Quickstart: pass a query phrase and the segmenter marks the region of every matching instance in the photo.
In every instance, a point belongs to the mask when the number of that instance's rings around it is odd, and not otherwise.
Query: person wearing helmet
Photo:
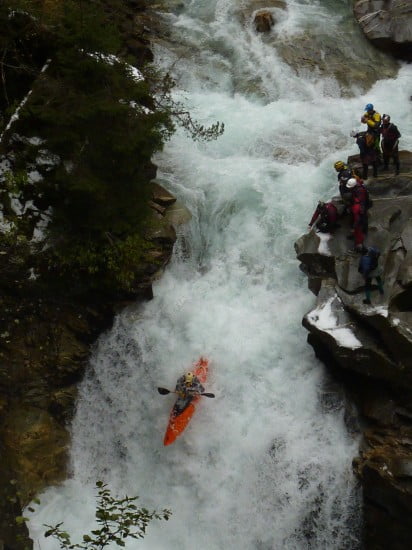
[[[364,185],[362,180],[355,178],[351,178],[347,183],[347,187],[351,193],[351,211],[352,231],[347,237],[354,240],[355,251],[359,252],[361,250],[365,237],[368,232],[368,215],[367,211],[371,204],[368,191]]]
[[[339,191],[343,202],[345,206],[344,213],[347,212],[348,208],[350,204],[350,192],[349,195],[346,186],[347,181],[353,176],[352,171],[348,167],[343,161],[339,160],[334,163],[334,167],[337,173],[337,177],[339,186]]]
[[[187,372],[187,373],[181,376],[177,381],[175,390],[176,392],[182,400],[188,400],[189,403],[196,394],[204,393],[204,388],[199,379],[191,372]]]
[[[400,167],[398,145],[401,135],[396,125],[391,122],[390,115],[384,114],[382,118],[382,126],[380,130],[382,138],[381,143],[381,147],[383,155],[383,164],[384,162],[383,170],[388,170],[390,160],[392,157],[395,168],[395,175],[398,175],[400,171]]]
[[[359,148],[360,158],[362,165],[362,177],[365,181],[368,177],[369,165],[372,165],[373,171],[373,177],[378,177],[378,164],[379,156],[377,151],[375,147],[375,138],[370,139],[371,135],[368,131],[357,132],[354,130],[350,132],[351,137],[356,138],[356,143]]]
[[[336,206],[331,202],[326,203],[321,201],[320,200],[314,213],[309,224],[310,229],[315,223],[317,231],[325,233],[331,233],[337,226],[338,212]]]
[[[373,104],[369,103],[365,107],[365,111],[361,118],[361,122],[367,124],[367,133],[370,135],[366,137],[367,141],[369,138],[372,143],[372,139],[375,147],[380,155],[380,143],[379,145],[380,136],[381,116],[378,112],[374,110]]]

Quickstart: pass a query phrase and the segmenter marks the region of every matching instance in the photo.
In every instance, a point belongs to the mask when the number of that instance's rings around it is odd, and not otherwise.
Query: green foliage
[[[175,84],[170,75],[162,76],[151,66],[142,67],[142,78],[137,78],[132,67],[118,56],[122,46],[121,28],[128,14],[125,0],[4,0],[0,7],[0,20],[4,36],[0,40],[0,66],[5,107],[15,105],[11,82],[29,83],[24,93],[16,94],[20,101],[30,88],[32,93],[19,114],[19,118],[3,136],[3,147],[13,151],[14,175],[4,181],[4,190],[22,190],[25,181],[19,176],[37,166],[43,178],[31,186],[38,197],[30,197],[40,209],[52,208],[51,221],[47,229],[47,242],[40,259],[44,265],[38,269],[43,278],[66,282],[66,286],[86,290],[100,286],[106,290],[112,288],[115,293],[132,291],[140,263],[150,246],[144,237],[152,212],[148,206],[149,190],[147,183],[155,175],[151,159],[154,153],[161,150],[179,124],[196,140],[216,139],[223,131],[223,124],[217,123],[207,128],[194,120],[182,104],[173,100],[172,91]],[[48,167],[37,161],[41,155],[55,159]],[[20,51],[22,33],[34,42],[24,43],[24,51]],[[29,136],[42,138],[29,142]],[[20,80],[11,78],[17,74],[21,76]],[[31,56],[26,55],[29,50],[36,53]]]
[[[82,537],[82,543],[72,543],[70,534],[60,528],[64,523],[59,523],[54,526],[44,525],[48,529],[45,533],[45,537],[54,537],[60,545],[60,549],[100,550],[113,543],[124,548],[126,538],[140,539],[144,537],[148,524],[154,519],[169,519],[171,512],[165,509],[160,512],[150,511],[143,507],[138,508],[135,503],[139,497],[127,497],[121,498],[113,497],[111,492],[103,482],[99,481],[96,485],[97,491],[97,503],[95,516],[98,527]]]
[[[50,271],[66,280],[69,276],[80,291],[86,287],[96,291],[101,290],[109,292],[119,288],[124,292],[133,292],[135,283],[140,273],[139,269],[145,260],[145,255],[152,245],[141,236],[140,232],[134,232],[121,239],[107,233],[101,242],[95,239],[81,240],[70,239],[65,244],[47,251]]]

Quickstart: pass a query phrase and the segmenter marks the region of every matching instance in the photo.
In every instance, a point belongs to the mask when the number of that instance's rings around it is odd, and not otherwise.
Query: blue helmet
[[[368,103],[365,107],[365,111],[370,111],[374,110],[373,104]]]

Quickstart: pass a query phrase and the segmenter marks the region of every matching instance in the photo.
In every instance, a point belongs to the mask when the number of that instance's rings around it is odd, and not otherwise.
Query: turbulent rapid
[[[41,495],[41,506],[31,519],[31,534],[44,550],[54,550],[57,543],[43,538],[43,525],[63,521],[75,540],[91,529],[94,512],[94,481],[103,479],[117,494],[139,495],[139,503],[149,508],[171,508],[171,520],[150,523],[145,539],[126,543],[127,549],[170,550],[244,550],[359,549],[360,496],[350,463],[358,451],[358,435],[346,430],[343,399],[308,346],[301,319],[314,302],[294,255],[293,243],[306,229],[317,200],[330,198],[338,190],[332,162],[357,152],[349,131],[357,127],[365,103],[372,101],[380,112],[389,112],[402,133],[401,150],[412,147],[411,130],[402,124],[410,108],[407,89],[412,90],[412,67],[401,66],[396,78],[378,81],[366,95],[342,93],[338,79],[313,72],[301,74],[283,61],[276,48],[238,14],[246,3],[235,0],[190,0],[163,16],[168,38],[154,45],[157,66],[172,72],[177,81],[176,100],[184,101],[195,119],[206,125],[219,120],[225,123],[225,134],[212,143],[197,143],[179,131],[156,159],[159,181],[192,211],[192,220],[179,230],[173,258],[162,278],[154,286],[154,300],[127,309],[116,318],[113,328],[98,340],[87,375],[82,384],[72,427],[71,478],[63,485]],[[317,3],[302,1],[288,2],[286,11],[276,8],[278,41],[315,29],[344,52],[350,47],[342,31],[351,28],[351,64],[363,63],[363,41],[349,25],[349,3],[337,0]],[[163,447],[163,437],[174,396],[159,396],[156,386],[173,388],[177,378],[203,354],[211,360],[208,390],[217,394],[214,400],[204,398],[186,432],[171,447]]]

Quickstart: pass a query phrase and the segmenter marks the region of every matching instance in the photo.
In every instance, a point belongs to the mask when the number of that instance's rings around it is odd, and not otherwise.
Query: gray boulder
[[[401,172],[399,176],[388,175],[385,171],[376,178],[368,180],[367,184],[373,203],[369,211],[369,229],[365,242],[366,246],[377,246],[381,251],[380,264],[383,272],[384,296],[379,295],[376,286],[372,292],[372,305],[364,304],[364,280],[358,272],[359,254],[351,250],[354,242],[346,238],[350,229],[349,215],[341,215],[338,227],[333,234],[322,234],[312,230],[298,239],[294,246],[302,270],[308,275],[308,286],[317,296],[315,306],[305,316],[302,323],[309,332],[308,341],[313,347],[316,354],[344,384],[358,408],[363,432],[362,444],[358,456],[354,460],[354,470],[362,482],[364,501],[364,547],[372,549],[385,548],[403,549],[409,547],[412,536],[410,517],[412,509],[412,153],[403,150],[400,154]],[[359,165],[359,156],[348,158],[348,163],[353,169]],[[344,211],[340,197],[333,197],[333,201],[340,212]]]
[[[379,48],[394,55],[395,56],[408,61],[412,61],[412,2],[403,0],[356,0],[354,4],[354,15],[366,36],[370,40]]]

